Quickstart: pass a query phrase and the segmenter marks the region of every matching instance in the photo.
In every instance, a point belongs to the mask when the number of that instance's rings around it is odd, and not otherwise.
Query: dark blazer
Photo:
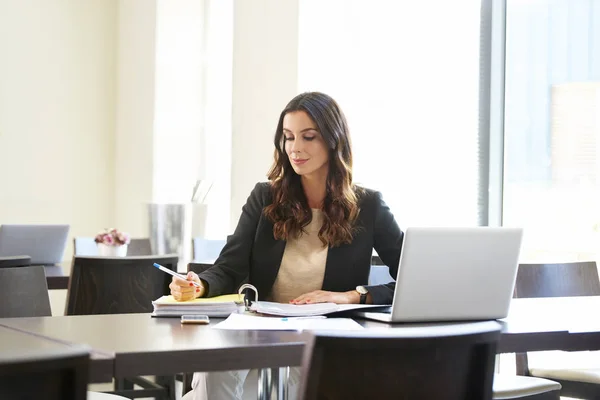
[[[273,233],[273,224],[263,215],[263,209],[273,201],[270,183],[257,183],[242,209],[242,213],[234,233],[228,239],[214,266],[199,275],[208,285],[208,297],[235,292],[244,279],[249,278],[249,282],[257,288],[260,300],[264,300],[269,296],[278,273],[286,244],[284,240],[275,240]],[[358,230],[351,243],[329,248],[327,258],[322,290],[338,292],[353,290],[359,285],[364,285],[369,291],[375,304],[392,304],[395,282],[384,285],[366,286],[370,272],[372,249],[376,250],[381,259],[390,269],[390,275],[394,278],[397,274],[403,235],[389,208],[384,202],[379,192],[366,189],[359,196],[360,212],[357,221]]]

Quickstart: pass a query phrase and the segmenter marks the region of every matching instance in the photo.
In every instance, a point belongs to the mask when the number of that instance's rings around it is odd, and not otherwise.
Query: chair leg
[[[193,373],[184,373],[182,379],[182,384],[183,388],[182,389],[182,396],[192,390],[192,387]]]
[[[114,382],[114,387],[115,391],[132,390],[134,386],[133,382],[130,381],[125,378],[116,378]]]
[[[176,400],[176,394],[175,375],[171,375],[169,376],[156,376],[155,380],[156,384],[161,386],[165,388],[166,392],[164,399],[167,400]]]

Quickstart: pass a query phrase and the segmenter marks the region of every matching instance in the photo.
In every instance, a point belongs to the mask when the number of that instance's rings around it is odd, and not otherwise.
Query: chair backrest
[[[556,263],[528,264],[519,264],[513,297],[520,298],[555,297],[590,296],[600,295],[600,281],[596,263],[592,261],[586,262]],[[529,366],[527,353],[516,353],[515,358],[517,375],[529,375]]]
[[[413,328],[349,331],[316,332],[306,343],[302,364],[302,378],[298,398],[302,400],[323,399],[331,400],[344,399],[411,399],[482,400],[491,399],[496,348],[500,335],[500,325],[492,321],[475,323]]]
[[[66,315],[110,314],[151,312],[153,308],[151,302],[161,296],[169,293],[168,285],[171,281],[171,276],[153,267],[153,263],[158,263],[174,271],[177,270],[178,257],[174,255],[156,255],[154,256],[120,257],[74,257],[67,295]]]
[[[394,281],[396,279],[391,277],[389,268],[385,265],[371,265],[370,274],[369,273],[368,284],[371,285],[377,285],[386,284]]]
[[[85,400],[87,396],[87,390],[90,354],[88,348],[84,346],[66,346],[59,349],[55,348],[38,351],[25,351],[8,356],[4,355],[0,357],[0,399],[34,399],[57,400]]]
[[[205,239],[200,237],[192,238],[193,252],[193,260],[198,261],[213,261],[217,259],[226,243],[226,240],[219,240]]]
[[[0,268],[0,318],[51,316],[51,309],[44,267],[40,266],[26,266],[24,267]]]
[[[0,268],[13,267],[20,267],[27,266],[31,265],[31,257],[24,255],[22,256],[18,256],[0,257]]]
[[[127,256],[148,256],[153,254],[152,248],[151,246],[151,242],[149,238],[139,238],[135,239],[131,239],[127,249]]]
[[[74,255],[79,256],[98,256],[98,248],[94,238],[90,237],[76,237],[73,239],[74,245]]]
[[[520,264],[518,270],[515,287],[514,296],[516,298],[555,297],[586,296],[591,296],[600,295],[600,283],[597,266],[595,262],[591,261],[589,262],[582,262],[543,264]]]

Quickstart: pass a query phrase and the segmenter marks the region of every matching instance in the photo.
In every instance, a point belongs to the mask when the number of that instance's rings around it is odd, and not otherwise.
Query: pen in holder
[[[244,290],[249,289],[255,292],[255,301],[258,301],[258,292],[255,286],[254,286],[250,284],[243,284],[238,290],[238,294],[242,294]],[[244,300],[245,310],[247,311],[251,311],[250,306],[251,306],[251,302],[248,295],[247,291],[244,295]]]

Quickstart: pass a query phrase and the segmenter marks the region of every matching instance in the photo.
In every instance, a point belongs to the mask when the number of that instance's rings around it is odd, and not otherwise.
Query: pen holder
[[[191,203],[150,203],[148,205],[149,227],[151,244],[153,253],[158,254],[178,254],[180,262],[188,263],[191,258],[191,245],[192,241],[191,228]]]

